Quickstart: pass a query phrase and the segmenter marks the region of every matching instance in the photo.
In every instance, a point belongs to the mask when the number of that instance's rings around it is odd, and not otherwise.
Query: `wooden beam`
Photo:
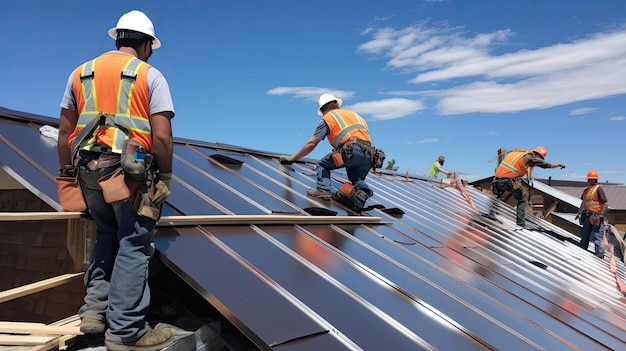
[[[0,335],[0,345],[26,346],[30,346],[39,345],[45,344],[55,340],[56,337],[52,336],[44,336],[22,335],[6,335],[2,334],[4,335]]]
[[[50,335],[83,335],[78,326],[54,326],[41,323],[13,322],[8,322],[0,321],[0,333],[13,334],[27,334]]]
[[[52,220],[71,219],[75,219],[80,218],[85,213],[79,212],[0,212],[0,221],[16,221],[39,220]]]
[[[55,287],[69,282],[75,279],[79,278],[83,276],[84,272],[74,273],[66,274],[44,280],[19,287],[7,290],[0,292],[0,303],[4,302],[28,295]]]
[[[293,215],[211,215],[201,216],[165,216],[160,219],[158,223],[159,226],[188,225],[214,225],[235,224],[239,225],[260,224],[359,224],[380,223],[383,217],[359,216],[315,216]]]
[[[554,201],[553,201],[551,205],[544,211],[544,218],[546,218],[550,215],[552,214],[552,213],[558,205],[560,201],[556,200]]]

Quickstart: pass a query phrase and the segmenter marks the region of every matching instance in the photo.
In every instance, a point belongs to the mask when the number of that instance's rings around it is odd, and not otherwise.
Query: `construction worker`
[[[599,176],[596,170],[590,170],[587,175],[587,180],[588,184],[581,197],[582,201],[578,213],[580,224],[582,224],[579,246],[587,251],[590,240],[591,233],[593,233],[593,240],[596,257],[604,258],[604,249],[602,245],[603,237],[603,231],[604,217],[608,209],[608,205],[607,198],[602,188],[597,184]]]
[[[525,227],[525,220],[527,195],[523,190],[521,186],[522,177],[527,174],[530,180],[533,167],[550,168],[565,168],[565,164],[545,162],[547,151],[543,146],[539,146],[532,150],[513,150],[509,152],[500,163],[496,169],[493,186],[498,194],[506,192],[510,192],[517,201],[516,218],[517,225]]]
[[[318,108],[317,113],[322,117],[313,135],[302,147],[299,151],[290,156],[284,155],[280,157],[280,163],[289,164],[307,155],[314,150],[318,143],[327,137],[329,142],[333,148],[332,152],[320,159],[317,165],[317,188],[308,190],[307,195],[325,200],[329,200],[332,195],[348,199],[356,211],[361,211],[367,199],[372,196],[373,192],[364,181],[372,166],[372,158],[374,151],[368,131],[368,126],[365,120],[355,112],[341,108],[342,100],[326,93],[321,95],[318,101]],[[346,167],[347,175],[351,183],[341,187],[341,192],[333,190],[331,186],[330,170]]]
[[[438,160],[433,163],[430,169],[429,173],[429,177],[432,178],[438,178],[438,175],[440,172],[446,175],[448,178],[452,176],[453,172],[447,171],[440,167],[444,165],[445,160],[445,156],[439,156]]]
[[[174,336],[172,328],[152,329],[145,319],[150,306],[150,290],[148,284],[148,264],[154,250],[152,244],[156,219],[141,211],[151,206],[160,216],[160,207],[169,194],[172,173],[173,140],[170,120],[175,114],[167,81],[159,71],[146,63],[149,57],[161,44],[155,35],[153,23],[143,12],[133,10],[120,17],[115,27],[107,32],[115,41],[117,50],[105,53],[77,67],[70,75],[61,104],[58,150],[60,162],[60,177],[77,171],[79,183],[91,215],[96,225],[96,238],[92,253],[92,261],[85,275],[86,296],[78,314],[81,319],[80,331],[86,334],[104,334],[106,348],[113,351],[162,349],[174,342]],[[161,196],[150,198],[144,203],[122,191],[129,188],[129,174],[126,169],[140,167],[135,183],[137,194],[148,194],[147,179],[159,189]],[[111,178],[120,180],[111,187]],[[120,168],[125,170],[119,178]]]

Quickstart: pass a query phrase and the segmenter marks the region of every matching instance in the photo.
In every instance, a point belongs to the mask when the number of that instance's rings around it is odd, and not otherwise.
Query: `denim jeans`
[[[96,239],[92,253],[92,261],[84,278],[86,289],[85,304],[80,308],[78,313],[81,318],[86,317],[108,322],[109,327],[106,332],[106,339],[117,342],[134,342],[146,332],[148,326],[144,318],[149,311],[150,293],[148,282],[148,263],[154,251],[152,243],[155,221],[139,215],[133,210],[130,202],[118,202],[108,205],[104,200],[101,188],[97,181],[103,176],[111,173],[117,166],[92,171],[80,168],[79,173],[79,180],[88,208],[96,226]]]
[[[591,213],[584,211],[582,215],[583,226],[581,230],[581,239],[579,243],[579,246],[584,249],[587,250],[590,241],[592,232],[593,234],[593,241],[595,249],[595,254],[603,253],[604,249],[602,245],[603,235],[603,228],[604,218],[602,218],[599,226],[595,226],[590,223],[589,218]]]
[[[371,160],[369,156],[366,156],[360,147],[354,144],[351,155],[344,160],[345,166],[337,167],[334,162],[330,153],[321,158],[317,166],[317,188],[330,191],[334,195],[338,189],[333,189],[331,185],[330,172],[332,170],[345,167],[348,178],[352,184],[355,191],[360,189],[366,192],[369,197],[373,196],[373,192],[364,181],[371,168]]]
[[[516,215],[516,221],[517,225],[521,226],[525,226],[526,202],[527,202],[526,195],[521,187],[514,189],[512,181],[501,180],[496,182],[496,186],[501,190],[511,193],[513,197],[517,200]]]

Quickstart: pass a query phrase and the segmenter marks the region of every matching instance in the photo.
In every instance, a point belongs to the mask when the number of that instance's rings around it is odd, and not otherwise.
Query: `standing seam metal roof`
[[[376,206],[362,218],[337,203],[306,197],[306,189],[315,185],[314,159],[288,166],[280,165],[276,154],[212,143],[175,139],[173,188],[163,215],[193,215],[274,216],[293,214],[305,219],[315,214],[334,215],[324,224],[310,224],[305,221],[266,223],[261,222],[192,224],[168,223],[165,216],[156,230],[155,244],[159,258],[215,307],[262,350],[410,350],[414,349],[449,350],[586,350],[623,349],[625,340],[626,299],[618,284],[626,273],[622,264],[606,258],[602,260],[574,245],[577,239],[559,227],[528,214],[528,221],[537,228],[532,230],[517,227],[513,208],[472,188],[466,188],[476,212],[456,187],[418,177],[408,177],[390,172],[371,173],[367,180],[376,194],[367,203]],[[55,120],[0,109],[0,167],[51,206],[59,209],[54,176],[57,167],[56,144],[39,133],[39,127]],[[346,173],[335,171],[334,187],[339,185]],[[385,210],[390,208],[401,208],[403,215]],[[340,221],[348,215],[358,223]],[[486,215],[494,208],[495,219]]]

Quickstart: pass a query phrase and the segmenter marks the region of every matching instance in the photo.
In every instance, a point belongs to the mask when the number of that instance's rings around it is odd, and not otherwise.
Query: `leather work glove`
[[[155,191],[154,195],[152,199],[153,204],[157,207],[161,206],[169,196],[171,193],[170,188],[172,173],[159,173],[159,180],[155,186]]]
[[[280,157],[280,163],[283,164],[290,164],[294,163],[297,159],[298,158],[294,155],[284,155]]]

